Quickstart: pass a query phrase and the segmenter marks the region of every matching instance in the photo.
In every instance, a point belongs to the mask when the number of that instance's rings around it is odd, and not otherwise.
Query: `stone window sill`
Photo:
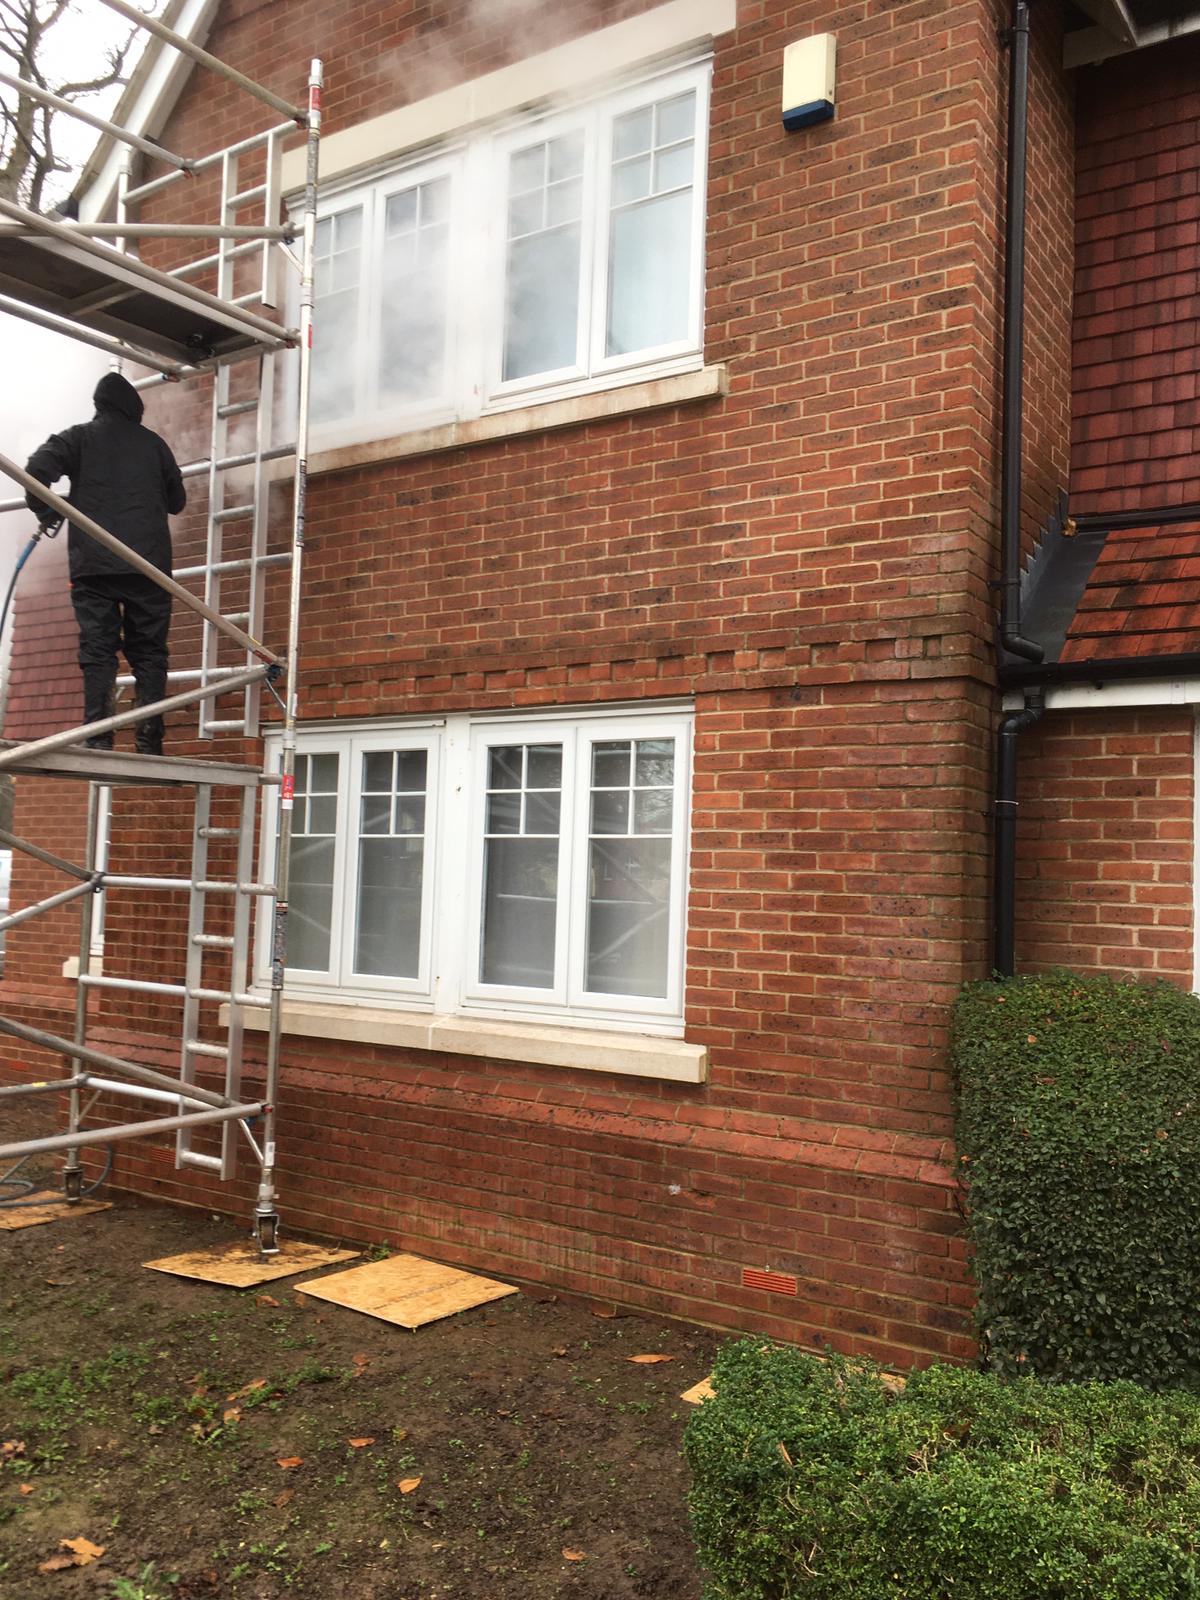
[[[728,391],[727,368],[722,364],[691,371],[489,414],[469,420],[450,422],[385,438],[315,452],[309,457],[308,471],[314,476],[511,438],[723,396]]]
[[[707,1076],[707,1048],[681,1040],[599,1029],[586,1029],[432,1013],[420,1013],[298,999],[283,1000],[281,1026],[285,1034],[316,1039],[331,1039],[541,1065],[557,1066],[688,1083],[703,1083]],[[268,1024],[267,1012],[245,1007],[243,1017],[245,1028],[264,1032]],[[223,1024],[229,1008],[221,1007]]]

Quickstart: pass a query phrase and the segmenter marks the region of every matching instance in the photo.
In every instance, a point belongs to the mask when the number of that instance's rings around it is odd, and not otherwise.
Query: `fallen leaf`
[[[406,1495],[415,1491],[419,1486],[422,1480],[420,1476],[416,1476],[399,1480],[397,1487],[401,1493]]]
[[[47,1573],[70,1569],[76,1565],[74,1557],[65,1555],[61,1555],[52,1557],[38,1565],[38,1572]]]
[[[777,1450],[784,1463],[790,1468],[794,1466],[794,1462],[785,1445],[782,1441],[777,1441]]]
[[[256,1304],[278,1309],[280,1302],[269,1294],[263,1293],[255,1297]]]
[[[567,1356],[567,1347],[563,1346],[553,1347],[552,1355],[557,1358]]]
[[[9,1460],[25,1454],[25,1443],[21,1440],[8,1440],[0,1442],[0,1460]]]
[[[626,1358],[630,1362],[638,1364],[655,1364],[672,1361],[676,1358],[672,1354],[650,1353],[636,1355]]]
[[[352,1361],[354,1370],[352,1375],[357,1378],[363,1376],[367,1367],[371,1364],[371,1358],[365,1352],[356,1352],[352,1357]]]
[[[74,1539],[64,1539],[60,1541],[61,1547],[74,1553],[74,1565],[85,1566],[99,1559],[105,1552],[105,1547],[96,1545],[84,1537]]]
[[[405,1428],[397,1427],[392,1429],[392,1437],[395,1442],[400,1442],[408,1437],[408,1430]]]
[[[577,1562],[585,1560],[586,1556],[584,1552],[566,1547],[562,1550],[563,1559],[569,1562]]]
[[[246,1398],[267,1386],[267,1380],[262,1379],[252,1381],[226,1397],[227,1403],[232,1403]]]
[[[374,1443],[375,1439],[372,1435],[348,1439],[348,1443],[352,1448],[361,1449]]]
[[[21,1483],[18,1487],[21,1495],[26,1496],[35,1492],[35,1486],[30,1483]]]
[[[291,1470],[296,1468],[303,1464],[303,1458],[294,1455],[293,1457],[277,1458],[277,1465],[281,1468],[287,1470]]]
[[[240,1407],[234,1406],[224,1410],[222,1414],[222,1420],[224,1424],[236,1423],[240,1418],[242,1413]]]
[[[614,1319],[617,1314],[616,1309],[598,1308],[592,1308],[591,1314],[596,1317],[604,1319]]]
[[[282,1507],[288,1504],[294,1497],[295,1491],[290,1488],[281,1491],[274,1499],[274,1505],[277,1507]]]

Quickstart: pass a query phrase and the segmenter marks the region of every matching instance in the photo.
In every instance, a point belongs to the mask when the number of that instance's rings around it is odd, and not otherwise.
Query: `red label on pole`
[[[292,800],[294,796],[294,775],[289,775],[282,776],[281,785],[281,797],[285,800]]]
[[[322,103],[322,91],[320,86],[313,86],[310,91],[310,108],[316,110],[320,110]]]

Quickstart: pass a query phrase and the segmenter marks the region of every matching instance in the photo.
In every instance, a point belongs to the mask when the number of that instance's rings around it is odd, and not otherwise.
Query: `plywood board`
[[[285,1243],[277,1255],[262,1257],[253,1241],[241,1241],[231,1244],[225,1243],[143,1263],[148,1269],[231,1287],[249,1287],[354,1258],[358,1255],[358,1251],[332,1248],[299,1241]]]
[[[515,1287],[411,1255],[399,1255],[383,1261],[368,1264],[296,1286],[298,1291],[375,1317],[410,1330],[519,1291]]]
[[[48,1190],[29,1194],[18,1206],[0,1207],[0,1231],[13,1231],[40,1224],[55,1222],[110,1209],[113,1202],[82,1200],[73,1205],[64,1204],[61,1194]]]
[[[680,1399],[690,1404],[700,1404],[703,1400],[715,1397],[715,1392],[710,1378],[706,1377],[680,1395]]]

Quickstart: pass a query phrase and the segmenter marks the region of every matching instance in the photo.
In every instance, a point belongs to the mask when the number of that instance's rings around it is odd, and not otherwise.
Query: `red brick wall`
[[[1200,501],[1200,308],[1196,287],[1200,270],[1200,39],[1191,36],[1079,73],[1077,256],[1074,341],[1073,507],[1080,511],[1111,511]]]
[[[1022,737],[1017,949],[1022,959],[1038,967],[1055,966],[1165,978],[1191,988],[1193,979],[1193,887],[1194,719],[1189,709],[1052,713]]]
[[[712,1080],[701,1088],[286,1040],[280,1182],[289,1223],[412,1246],[622,1301],[909,1360],[968,1353],[967,1289],[954,1203],[944,1045],[948,1003],[961,980],[985,968],[993,542],[1004,63],[992,0],[746,3],[735,35],[717,41],[710,169],[705,359],[728,365],[729,396],[698,405],[317,477],[311,485],[301,712],[308,719],[693,696],[697,709],[686,1033],[710,1047]],[[313,50],[329,58],[329,128],[428,91],[433,70],[469,76],[527,47],[486,32],[460,37],[457,10],[438,31],[394,0],[347,11],[298,1],[223,7],[211,48],[297,96]],[[1031,260],[1031,373],[1030,503],[1061,478],[1063,260],[1048,239]],[[785,42],[829,27],[839,35],[839,108],[835,122],[792,137],[779,127],[779,69]],[[1057,9],[1041,8],[1034,153],[1051,195],[1063,192],[1065,89],[1053,61]],[[221,89],[191,87],[164,138],[176,149],[199,150],[261,123]],[[224,1205],[213,1185],[172,1175],[165,1152],[125,1146],[118,1180]],[[146,795],[121,802],[130,842],[169,851],[178,830]],[[797,1274],[796,1300],[738,1288],[744,1265]],[[556,7],[555,38],[643,6]],[[109,1034],[136,1020],[152,1054],[156,1008],[139,1004],[101,1012]],[[105,962],[131,963],[144,930],[117,916]],[[14,694],[13,732],[42,724],[36,681]],[[406,89],[409,26],[431,72]],[[18,1006],[39,954],[12,968]]]

